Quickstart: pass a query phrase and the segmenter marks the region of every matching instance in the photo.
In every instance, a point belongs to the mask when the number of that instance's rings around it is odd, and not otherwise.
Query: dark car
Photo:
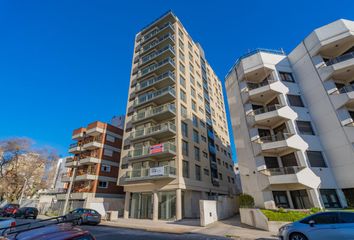
[[[54,240],[95,240],[94,236],[87,231],[85,231],[77,227],[74,227],[70,224],[63,223],[61,224],[51,225],[32,229],[23,231],[23,232],[12,234],[11,233],[4,239],[11,240],[49,240],[47,239]]]
[[[20,207],[19,204],[7,204],[1,209],[0,214],[0,216],[7,217],[13,216],[13,215],[19,208]]]
[[[96,210],[84,208],[78,208],[70,212],[64,216],[65,219],[70,221],[71,220],[77,224],[79,225],[84,224],[92,224],[96,225],[100,223],[101,219],[101,216]]]
[[[18,218],[26,218],[24,219],[31,218],[36,219],[38,215],[38,209],[34,207],[25,207],[17,209],[13,215],[13,217]]]

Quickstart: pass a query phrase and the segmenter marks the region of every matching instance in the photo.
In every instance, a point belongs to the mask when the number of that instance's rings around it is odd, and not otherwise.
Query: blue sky
[[[49,145],[57,148],[60,154],[65,155],[71,140],[72,130],[95,120],[107,121],[114,115],[124,114],[126,105],[133,48],[135,34],[146,25],[170,9],[178,16],[194,40],[202,45],[208,60],[222,81],[238,56],[258,47],[277,49],[283,48],[287,52],[294,48],[301,40],[315,28],[340,18],[344,18],[354,20],[354,1],[207,1],[164,0],[156,1],[129,1],[125,3],[116,0],[96,1],[81,0],[40,1],[34,0],[29,1],[1,0],[0,5],[0,99],[1,106],[0,123],[0,138],[16,136],[25,136],[34,139],[38,145]]]

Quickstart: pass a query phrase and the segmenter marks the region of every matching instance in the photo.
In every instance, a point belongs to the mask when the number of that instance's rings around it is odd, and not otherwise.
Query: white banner
[[[150,168],[149,171],[149,175],[152,176],[157,176],[164,175],[164,167],[153,167],[155,168]]]

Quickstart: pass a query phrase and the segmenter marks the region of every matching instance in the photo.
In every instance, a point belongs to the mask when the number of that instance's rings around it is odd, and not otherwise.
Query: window
[[[185,73],[185,68],[183,64],[181,63],[180,62],[179,69],[182,73]]]
[[[319,167],[326,168],[327,166],[323,157],[322,153],[319,151],[306,151],[307,156],[311,167]]]
[[[279,74],[281,81],[292,82],[294,82],[294,79],[291,73],[285,72],[279,72]]]
[[[186,83],[185,79],[181,76],[180,77],[180,84],[184,87],[186,87]]]
[[[309,218],[315,222],[315,224],[334,224],[338,223],[338,213],[334,212],[333,213],[329,212],[325,213],[321,213],[311,217]]]
[[[204,174],[208,176],[209,176],[209,169],[204,168]]]
[[[221,173],[219,173],[219,179],[222,180],[223,180],[223,177]]]
[[[206,142],[206,137],[202,135],[201,134],[201,138],[203,142]]]
[[[104,155],[107,156],[113,156],[113,151],[108,149],[104,149]]]
[[[340,222],[343,223],[354,223],[354,213],[348,212],[340,212]]]
[[[264,158],[267,169],[274,168],[279,168],[279,166],[278,162],[277,157],[267,157],[265,156]]]
[[[274,191],[272,192],[274,200],[276,207],[281,208],[290,208],[290,207],[288,199],[286,192],[287,191]]]
[[[196,180],[201,181],[201,167],[199,165],[195,165],[195,172]]]
[[[200,161],[200,149],[198,147],[194,147],[194,157],[196,161]]]
[[[101,164],[101,171],[104,172],[110,172],[111,171],[111,167],[112,166],[103,164],[102,166]]]
[[[231,180],[230,176],[227,176],[228,181],[230,184]]]
[[[192,86],[191,89],[191,96],[195,98],[196,96],[196,92],[194,88]]]
[[[188,116],[187,109],[185,106],[181,105],[181,114],[183,117],[187,117]]]
[[[193,120],[192,118],[193,124],[193,126],[197,128],[198,128],[198,120],[197,116],[193,114]]]
[[[181,122],[181,128],[183,137],[188,137],[188,124],[184,122]]]
[[[106,136],[106,140],[110,142],[113,142],[114,144],[115,140],[115,137],[107,134]]]
[[[204,158],[208,158],[208,153],[204,151],[203,152],[203,156]]]
[[[186,93],[182,90],[180,90],[180,99],[184,102],[186,102]]]
[[[300,107],[304,107],[304,105],[300,96],[298,95],[287,95],[289,102],[290,105],[293,106]]]
[[[235,183],[235,179],[233,178],[231,178],[233,185]]]
[[[205,128],[206,126],[204,121],[200,120],[200,125]]]
[[[196,103],[193,99],[192,102],[192,109],[195,111],[197,111],[197,108]]]
[[[283,167],[287,167],[298,166],[296,157],[294,153],[291,153],[280,157],[281,159],[281,160]]]
[[[298,129],[300,133],[300,134],[309,135],[315,135],[312,127],[311,123],[307,121],[296,121]]]
[[[182,154],[186,156],[190,155],[189,154],[188,152],[189,152],[188,142],[184,141],[182,141]]]
[[[338,198],[337,193],[335,189],[320,189],[320,192],[323,203],[326,209],[327,208],[341,208],[341,205]]]
[[[194,130],[193,131],[193,140],[195,143],[199,143],[199,135],[198,131]]]
[[[108,182],[106,181],[99,181],[98,184],[98,188],[108,188]]]
[[[183,177],[188,178],[189,178],[189,165],[188,161],[183,160]]]

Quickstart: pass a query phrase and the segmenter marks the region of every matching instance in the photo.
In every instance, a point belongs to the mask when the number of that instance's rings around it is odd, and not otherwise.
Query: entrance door
[[[159,195],[159,219],[161,219],[166,220],[175,218],[176,214],[176,192],[172,191],[170,192],[160,192]]]
[[[133,193],[132,196],[131,201],[130,212],[130,216],[131,218],[144,219],[152,219],[152,194],[150,193]]]
[[[295,209],[308,209],[312,207],[306,190],[296,190],[294,191],[290,191],[291,198]]]

